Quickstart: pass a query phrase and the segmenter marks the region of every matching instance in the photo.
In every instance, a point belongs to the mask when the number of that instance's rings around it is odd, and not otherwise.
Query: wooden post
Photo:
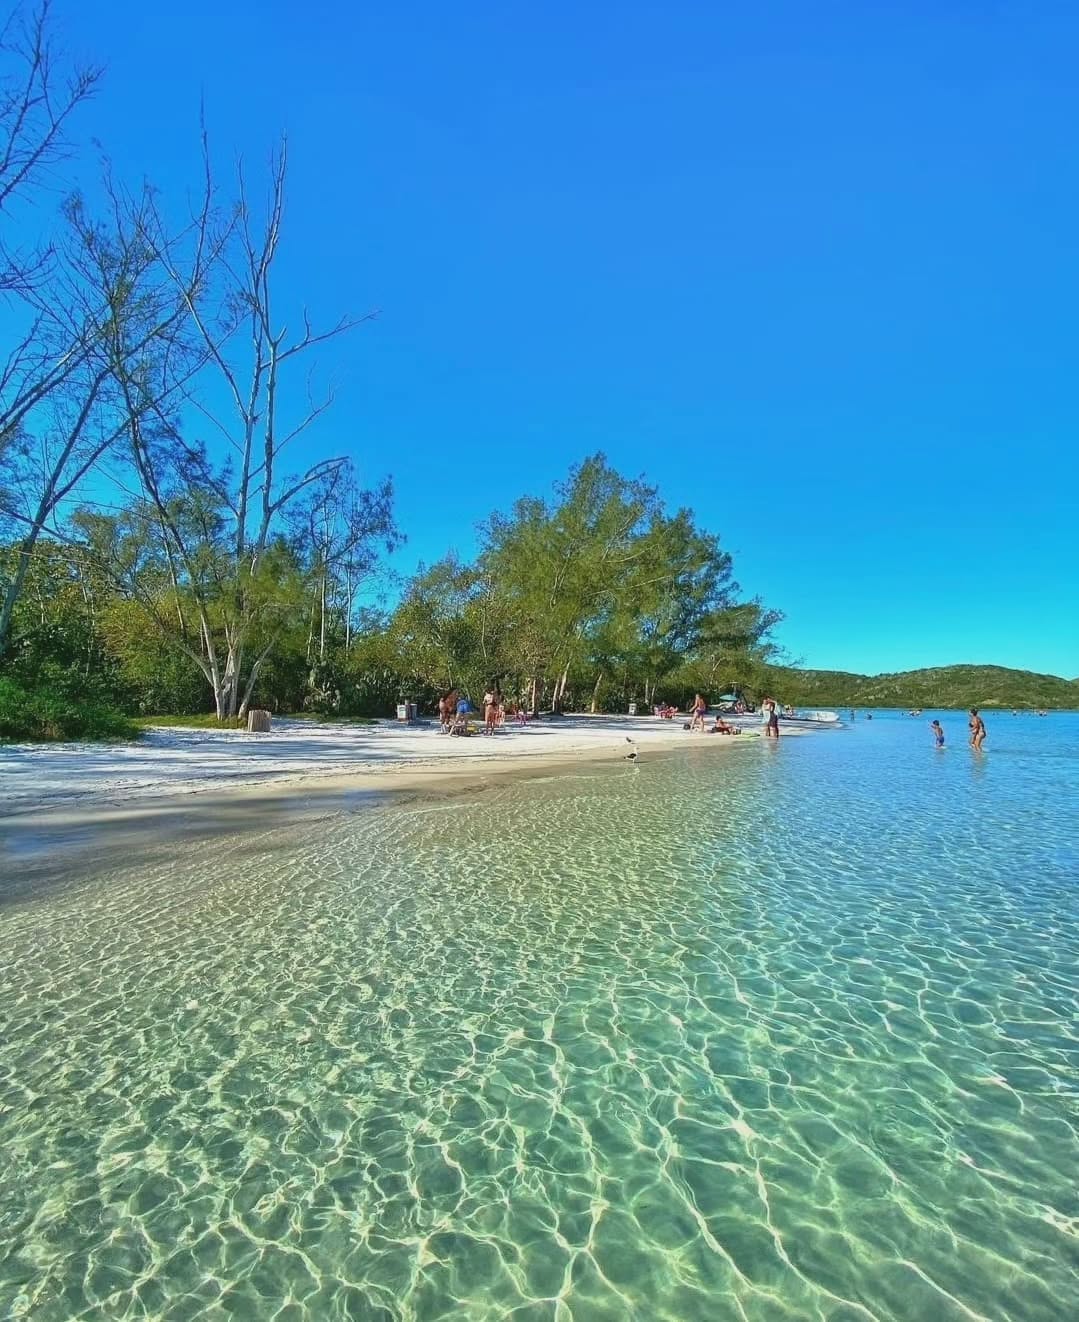
[[[271,715],[269,711],[261,709],[250,709],[248,713],[247,728],[249,732],[265,733],[271,731]]]

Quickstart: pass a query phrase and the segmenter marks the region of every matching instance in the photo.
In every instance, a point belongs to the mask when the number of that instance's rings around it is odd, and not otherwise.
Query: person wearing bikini
[[[492,688],[485,692],[484,699],[485,734],[491,735],[495,733],[498,718],[499,704],[499,696],[496,689]]]
[[[987,733],[984,721],[976,708],[970,708],[970,718],[968,723],[971,734],[969,746],[976,751],[981,751]]]

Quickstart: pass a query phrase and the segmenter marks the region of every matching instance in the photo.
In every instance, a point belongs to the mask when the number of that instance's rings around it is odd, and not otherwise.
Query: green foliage
[[[40,741],[130,739],[137,737],[138,729],[130,719],[97,697],[74,692],[54,674],[44,679],[35,687],[31,688],[10,677],[0,676],[0,741]]]
[[[118,669],[124,688],[125,705],[130,710],[141,713],[163,711],[181,714],[205,712],[211,704],[211,693],[204,677],[187,656],[148,625],[142,611],[133,603],[115,599],[109,601],[99,614],[98,626],[106,652]]]
[[[188,715],[169,714],[165,715],[147,715],[134,718],[133,724],[141,730],[157,728],[232,729],[246,728],[246,719],[238,716],[219,719],[213,712]],[[373,723],[370,717],[342,716],[327,716],[313,712],[285,713],[290,720],[326,721],[332,723],[363,725]]]
[[[219,719],[214,712],[189,714],[143,715],[134,718],[134,724],[141,730],[156,728],[239,729],[246,727],[246,719],[236,717]]]
[[[438,692],[436,686],[415,672],[402,669],[395,641],[386,622],[379,618],[369,616],[362,620],[363,630],[343,653],[340,670],[340,702],[337,709],[338,714],[367,717],[393,715],[397,702],[408,699],[428,709],[437,701]]]
[[[668,514],[654,486],[618,474],[599,454],[575,467],[549,500],[529,496],[516,502],[509,514],[493,514],[484,529],[481,554],[471,566],[450,557],[415,576],[389,626],[393,670],[441,690],[456,686],[473,697],[495,682],[512,698],[532,693],[558,710],[568,705],[623,706],[633,696],[648,702],[665,686],[683,687],[707,675],[711,684],[731,683],[779,617],[754,603],[739,602],[730,557],[714,535],[700,531],[687,509]]]
[[[1028,671],[991,666],[957,665],[871,676],[840,672],[771,667],[762,686],[770,688],[779,700],[801,706],[872,707],[966,709],[970,707],[1032,709],[1079,709],[1079,682]]]
[[[457,687],[470,694],[481,693],[488,684],[509,674],[518,664],[511,644],[517,619],[503,582],[479,567],[463,566],[452,556],[415,575],[389,625],[389,649],[382,657],[388,685],[392,674],[399,683],[406,674],[413,678],[403,682],[408,689],[418,687],[432,692]]]
[[[543,706],[624,710],[628,701],[685,700],[697,688],[714,694],[735,683],[748,687],[769,655],[767,636],[778,617],[755,602],[740,600],[729,553],[684,510],[668,512],[654,487],[619,475],[597,454],[576,467],[549,499],[523,498],[508,515],[492,515],[474,563],[447,557],[413,577],[391,616],[354,608],[354,587],[371,568],[374,540],[393,534],[388,491],[349,494],[347,556],[335,547],[338,507],[325,492],[265,545],[254,568],[236,557],[217,483],[206,480],[204,455],[197,449],[169,461],[185,470],[160,489],[161,507],[139,500],[114,513],[83,510],[72,520],[79,544],[39,543],[13,621],[13,645],[4,670],[21,683],[48,664],[61,664],[104,703],[138,716],[167,711],[186,725],[216,708],[206,673],[210,646],[254,677],[250,703],[280,714],[303,712],[325,717],[385,717],[405,698],[431,711],[440,692],[456,686],[475,700],[493,683],[511,700],[532,699]],[[173,549],[161,534],[162,519],[177,530]]]

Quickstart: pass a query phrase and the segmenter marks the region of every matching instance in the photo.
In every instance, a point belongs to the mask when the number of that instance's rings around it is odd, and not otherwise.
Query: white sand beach
[[[399,795],[420,796],[481,791],[510,776],[545,775],[578,765],[601,772],[604,763],[629,770],[625,757],[636,748],[641,761],[680,748],[748,748],[760,743],[754,718],[746,718],[740,736],[689,733],[680,718],[669,722],[650,717],[573,716],[502,727],[494,736],[449,737],[431,720],[408,725],[385,720],[366,725],[279,719],[266,734],[192,727],[151,727],[138,742],[115,744],[25,744],[0,747],[0,865],[10,881],[28,878],[31,864],[59,865],[73,851],[97,858],[153,848],[172,848],[180,839],[281,830],[302,819],[358,809]]]
[[[327,779],[384,778],[387,790],[397,774],[405,771],[412,786],[427,771],[436,782],[450,771],[470,768],[485,774],[519,767],[536,759],[570,760],[579,757],[624,757],[631,738],[643,755],[650,748],[695,744],[730,747],[749,742],[756,731],[752,718],[738,737],[686,732],[681,718],[665,722],[652,717],[572,716],[504,726],[492,736],[448,737],[430,720],[407,725],[385,720],[365,725],[278,719],[269,733],[178,727],[151,727],[138,742],[115,744],[21,744],[0,748],[0,818],[47,809],[118,805],[155,797],[231,792],[283,783],[294,786]]]

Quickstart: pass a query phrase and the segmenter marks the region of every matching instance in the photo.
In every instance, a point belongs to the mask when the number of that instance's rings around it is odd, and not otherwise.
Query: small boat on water
[[[802,712],[795,711],[790,714],[781,714],[781,719],[787,723],[818,725],[837,725],[841,722],[839,716],[835,711],[821,710]]]

